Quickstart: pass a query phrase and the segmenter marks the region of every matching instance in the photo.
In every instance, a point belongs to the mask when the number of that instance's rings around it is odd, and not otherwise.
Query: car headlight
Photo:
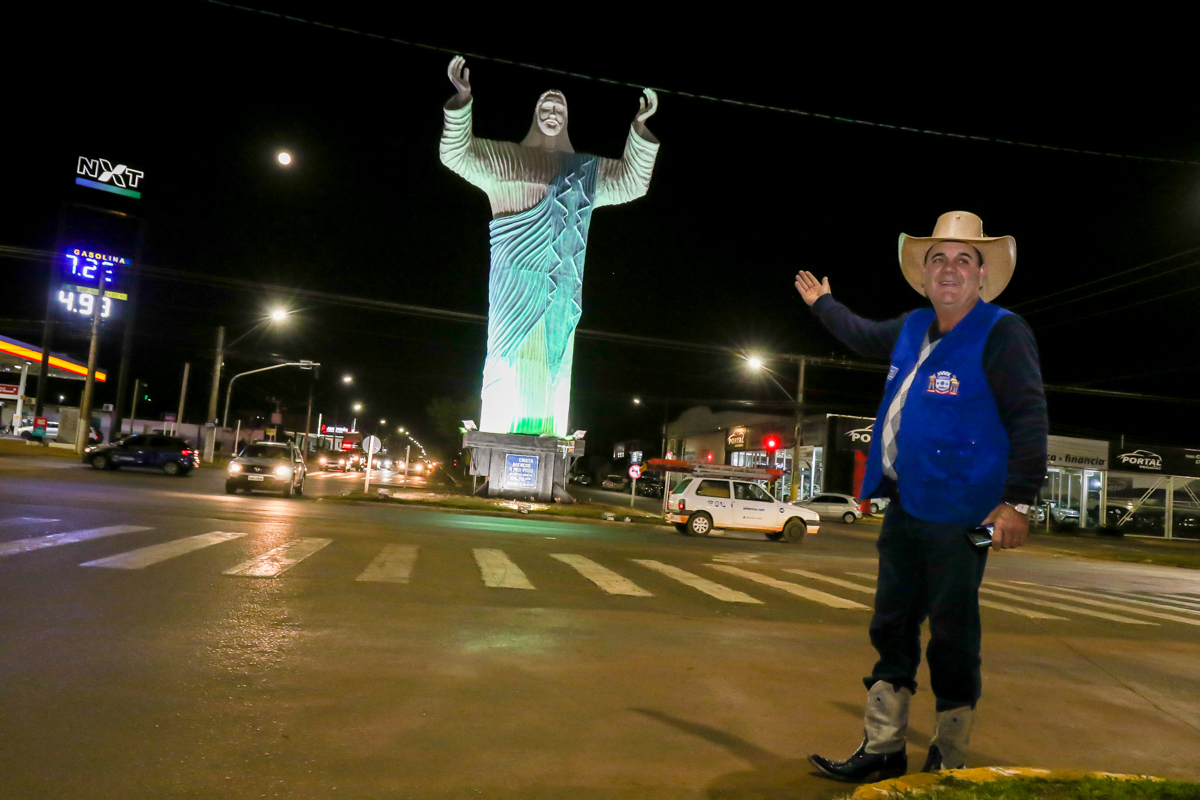
[[[231,462],[228,467],[228,471],[231,473],[237,473],[242,471],[242,466],[235,462]]]
[[[290,468],[285,466],[279,466],[274,469],[274,474],[281,477],[289,475]]]
[[[319,463],[323,464],[326,463],[326,458],[322,457],[320,458],[319,459]]]

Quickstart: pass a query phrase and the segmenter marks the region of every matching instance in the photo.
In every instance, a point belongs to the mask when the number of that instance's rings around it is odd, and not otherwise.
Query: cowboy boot
[[[864,718],[865,739],[858,749],[847,760],[836,762],[816,754],[809,757],[810,762],[824,774],[837,780],[860,783],[873,782],[903,775],[907,770],[907,758],[905,748],[905,734],[908,722],[909,702],[913,693],[907,688],[895,689],[891,683],[877,681],[869,692]]]
[[[965,767],[965,756],[973,723],[974,710],[969,705],[938,713],[936,731],[930,746],[928,756],[922,772],[932,772]]]

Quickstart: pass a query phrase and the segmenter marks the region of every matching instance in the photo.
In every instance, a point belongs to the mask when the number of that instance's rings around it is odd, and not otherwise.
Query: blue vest
[[[1000,502],[1007,475],[1009,439],[1000,418],[982,363],[983,348],[995,321],[1011,312],[981,300],[960,322],[944,335],[918,370],[909,389],[901,415],[895,467],[900,498],[904,509],[915,517],[934,522],[977,526]],[[914,311],[907,318],[892,354],[891,367],[875,426],[860,498],[876,497],[881,485],[884,420],[894,397],[916,362],[926,333],[936,317],[933,308]]]

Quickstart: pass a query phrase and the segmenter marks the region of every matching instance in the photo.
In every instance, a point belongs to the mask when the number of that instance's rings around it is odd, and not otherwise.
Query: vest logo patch
[[[959,381],[950,371],[940,371],[935,374],[929,376],[927,392],[941,394],[957,395],[959,386]]]
[[[894,364],[890,368],[887,378],[887,381],[892,381],[898,373],[898,368]]]

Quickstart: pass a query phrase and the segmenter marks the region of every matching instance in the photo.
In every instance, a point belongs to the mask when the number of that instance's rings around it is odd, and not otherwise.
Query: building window
[[[614,445],[613,458],[625,458],[625,443],[618,443]]]

